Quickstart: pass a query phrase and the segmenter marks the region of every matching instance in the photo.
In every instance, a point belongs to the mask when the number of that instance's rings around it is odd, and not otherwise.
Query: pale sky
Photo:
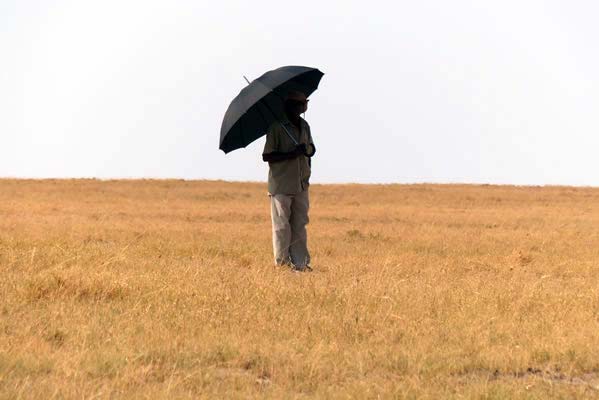
[[[599,54],[597,50],[599,2],[578,0],[328,1],[217,1],[87,0],[59,1],[0,0],[0,177],[182,178],[266,181],[267,167],[261,160],[264,137],[246,148],[226,155],[218,149],[220,124],[229,103],[245,85],[243,74],[253,80],[265,71],[286,65],[303,65],[320,68],[325,74],[306,114],[318,151],[313,163],[312,182],[457,183],[599,185]]]

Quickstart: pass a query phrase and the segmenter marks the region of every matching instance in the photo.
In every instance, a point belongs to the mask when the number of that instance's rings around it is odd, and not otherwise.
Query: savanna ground
[[[431,398],[586,398],[599,396],[599,188],[450,185],[314,185],[311,189],[311,219],[309,236],[315,270],[311,273],[295,273],[273,267],[268,200],[264,184],[186,181],[0,180],[0,398]]]

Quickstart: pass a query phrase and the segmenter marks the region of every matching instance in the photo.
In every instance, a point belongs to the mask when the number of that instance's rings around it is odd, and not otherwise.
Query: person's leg
[[[308,214],[309,208],[309,194],[307,189],[294,196],[291,206],[291,217],[290,221],[291,229],[291,233],[290,252],[291,260],[296,267],[302,268],[310,264],[310,256],[307,245],[307,235],[306,226],[309,222],[309,218]]]
[[[290,218],[291,212],[292,197],[286,195],[278,194],[270,196],[271,202],[272,231],[273,235],[273,248],[275,263],[275,265],[283,265],[289,262],[289,251],[291,236]]]

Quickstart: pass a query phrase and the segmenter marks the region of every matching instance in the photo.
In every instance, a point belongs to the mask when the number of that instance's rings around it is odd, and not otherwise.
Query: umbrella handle
[[[285,125],[280,121],[278,121],[285,131],[289,137],[296,146],[299,144],[297,140],[295,138],[289,131]],[[274,114],[270,108],[267,104],[265,104],[267,108],[271,113],[274,117]],[[250,82],[246,76],[243,76],[243,77],[248,84],[249,86]]]

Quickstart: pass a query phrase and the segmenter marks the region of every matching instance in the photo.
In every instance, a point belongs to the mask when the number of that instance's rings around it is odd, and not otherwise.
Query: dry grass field
[[[450,185],[314,185],[311,189],[311,221],[308,232],[315,272],[295,273],[272,266],[269,206],[264,184],[188,181],[0,180],[0,398],[97,398],[322,398],[527,399],[599,397],[599,188]]]

